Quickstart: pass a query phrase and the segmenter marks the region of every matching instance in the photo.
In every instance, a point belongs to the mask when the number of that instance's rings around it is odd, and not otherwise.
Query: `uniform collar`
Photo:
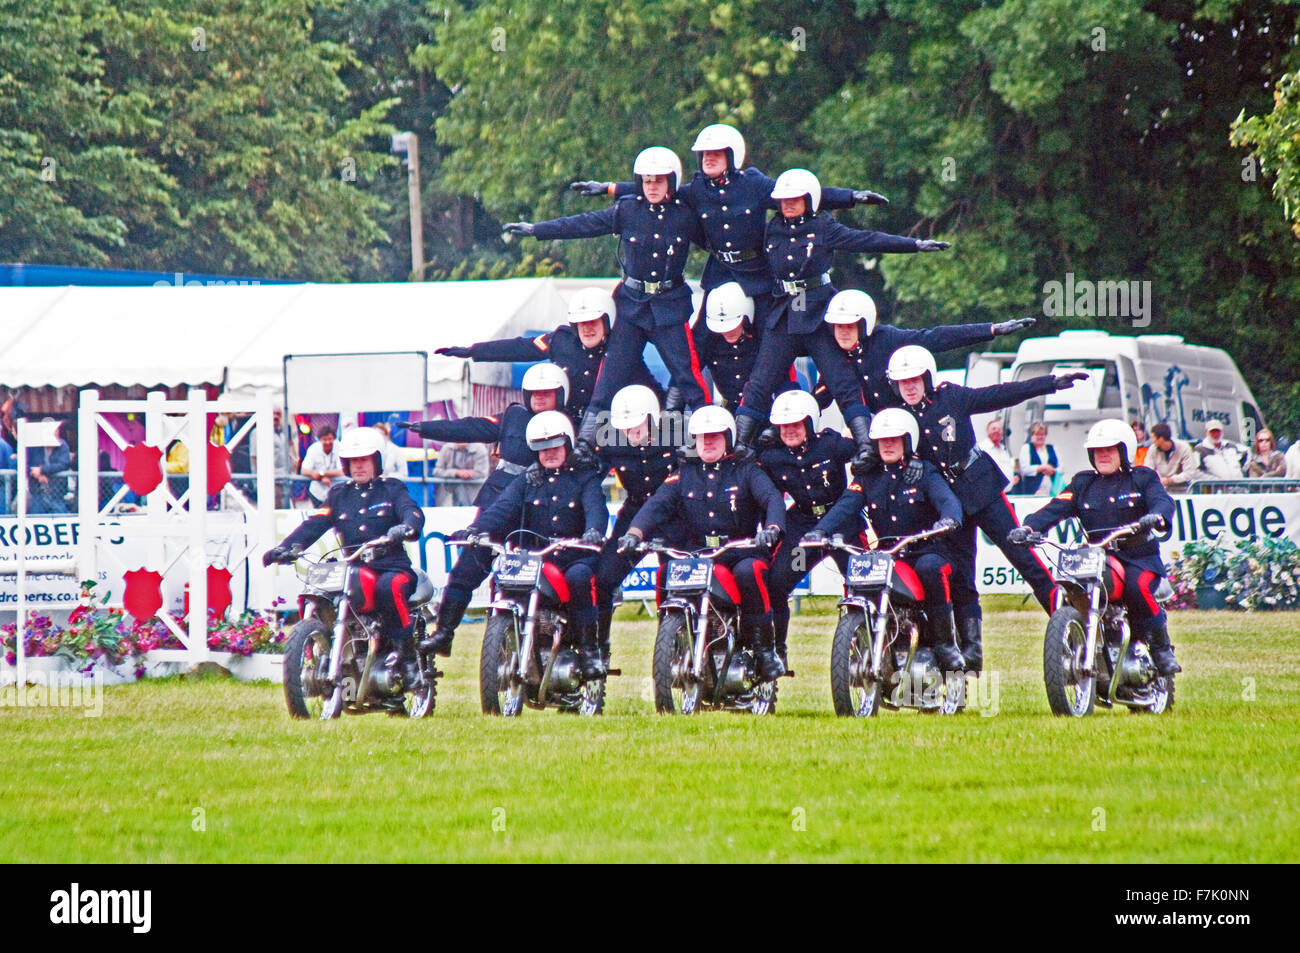
[[[807,212],[795,219],[786,219],[778,213],[778,217],[780,217],[787,227],[792,229],[800,227],[815,218],[815,213],[807,213]]]

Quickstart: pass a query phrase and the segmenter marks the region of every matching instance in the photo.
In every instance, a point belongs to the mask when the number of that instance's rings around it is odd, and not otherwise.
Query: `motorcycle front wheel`
[[[674,691],[681,695],[681,709],[685,714],[694,711],[699,698],[699,686],[688,674],[692,650],[692,635],[685,616],[679,612],[668,612],[660,619],[654,646],[652,666],[656,709],[657,713],[672,714],[676,709]]]
[[[1091,714],[1095,699],[1096,683],[1095,676],[1082,672],[1087,636],[1085,620],[1079,611],[1069,606],[1062,606],[1049,618],[1044,641],[1044,680],[1050,708],[1055,715],[1081,717]]]
[[[480,664],[480,694],[482,712],[492,715],[518,716],[522,711],[526,686],[518,682],[516,675],[519,663],[519,635],[513,614],[506,612],[497,612],[489,617],[481,649]]]
[[[843,717],[872,717],[878,712],[882,685],[869,673],[873,633],[866,613],[856,607],[847,609],[840,617],[832,642],[830,672],[833,707],[837,715]]]
[[[328,670],[331,642],[331,632],[318,618],[310,618],[300,622],[295,626],[286,646],[283,664],[283,686],[286,705],[291,716],[302,719],[325,719],[337,717],[341,712],[341,686],[332,690],[322,681]]]

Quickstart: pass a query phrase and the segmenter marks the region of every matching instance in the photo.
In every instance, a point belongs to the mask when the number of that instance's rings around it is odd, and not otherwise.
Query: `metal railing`
[[[1230,494],[1284,493],[1300,492],[1300,479],[1272,478],[1243,478],[1239,479],[1195,479],[1188,484],[1188,492],[1192,494]]]

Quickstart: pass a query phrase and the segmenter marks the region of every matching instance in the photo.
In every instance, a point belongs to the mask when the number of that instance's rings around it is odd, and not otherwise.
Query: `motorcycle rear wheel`
[[[519,653],[519,636],[513,615],[507,612],[498,612],[489,617],[482,645],[480,660],[480,695],[482,712],[492,715],[518,716],[522,710],[526,686],[516,683],[512,675],[518,669]]]
[[[1044,681],[1050,707],[1054,715],[1084,717],[1092,713],[1096,694],[1096,678],[1092,675],[1082,675],[1078,670],[1084,654],[1087,635],[1085,620],[1078,610],[1070,606],[1062,606],[1049,618],[1044,641]]]
[[[832,641],[830,673],[833,706],[837,715],[843,717],[870,717],[876,715],[879,709],[882,686],[868,674],[873,633],[868,623],[868,615],[858,608],[847,609],[841,616]],[[854,672],[863,672],[862,677],[855,682]]]
[[[336,717],[341,713],[341,687],[325,695],[317,677],[318,673],[327,670],[332,638],[329,629],[318,618],[310,618],[298,623],[294,628],[286,645],[283,669],[283,688],[287,708],[292,717],[302,719],[324,719]]]

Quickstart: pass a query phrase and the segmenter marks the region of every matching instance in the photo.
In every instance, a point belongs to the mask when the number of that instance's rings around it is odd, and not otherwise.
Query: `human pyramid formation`
[[[1060,595],[1003,493],[1007,480],[995,461],[978,448],[970,417],[1071,387],[1083,372],[977,388],[935,383],[934,352],[972,345],[1033,325],[1033,318],[912,330],[877,324],[875,304],[863,290],[836,290],[829,276],[834,252],[909,253],[946,251],[948,243],[849,228],[825,210],[888,202],[874,191],[822,188],[813,172],[792,168],[774,180],[745,163],[745,140],[733,126],[705,126],[693,143],[700,169],[685,183],[680,159],[667,147],[648,147],[634,159],[634,182],[574,182],[576,192],[616,197],[610,208],[536,223],[508,222],[505,232],[552,240],[617,235],[624,277],[613,294],[591,287],[574,295],[565,326],[542,336],[441,348],[436,353],[478,361],[535,361],[522,383],[527,406],[512,405],[500,416],[402,424],[431,440],[499,443],[501,462],[474,500],[479,512],[465,534],[500,539],[523,530],[541,540],[580,537],[601,551],[562,550],[547,558],[565,576],[571,631],[585,678],[600,678],[608,668],[610,619],[616,592],[650,536],[689,550],[752,537],[755,546],[721,553],[739,588],[742,627],[765,681],[785,673],[790,593],[828,550],[801,546],[837,534],[883,545],[930,528],[945,531],[906,551],[906,560],[922,583],[930,645],[945,672],[982,671],[981,613],[975,578],[977,528],[998,544],[1050,615]],[[415,580],[399,540],[417,535],[424,519],[398,481],[362,480],[354,462],[351,483],[332,487],[327,505],[266,556],[269,563],[335,527],[348,548],[389,530],[393,552],[372,564],[363,607],[391,614],[397,643],[414,667],[406,598]],[[1090,531],[1141,517],[1151,529],[1172,516],[1172,503],[1151,470],[1135,466],[1132,430],[1122,421],[1102,421],[1085,441],[1098,471],[1085,471],[1031,523],[1040,530],[1076,514]],[[1178,671],[1155,590],[1165,573],[1155,543],[1145,537],[1127,553],[1135,582],[1122,593],[1136,634],[1146,637],[1162,675]],[[446,656],[474,591],[492,572],[490,549],[465,548],[449,575],[434,633],[418,648]],[[706,250],[701,314],[692,326],[692,298],[683,273],[691,245]],[[689,411],[689,451],[661,438],[663,412]],[[627,493],[611,532],[600,482],[612,470]],[[646,343],[655,345],[671,375],[665,395],[641,360]],[[821,380],[812,394],[795,383],[793,360],[811,356]],[[821,409],[835,401],[853,437],[818,427]],[[340,450],[345,466],[371,453],[345,440]],[[734,413],[712,402],[704,371]]]

